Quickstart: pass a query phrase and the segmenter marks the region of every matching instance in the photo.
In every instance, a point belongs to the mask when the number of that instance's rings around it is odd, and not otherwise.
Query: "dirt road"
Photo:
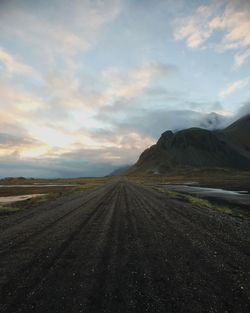
[[[109,312],[116,313],[123,312],[150,313],[163,312],[250,312],[250,235],[249,222],[231,218],[209,209],[194,207],[186,203],[170,199],[163,194],[149,190],[125,180],[121,180],[93,190],[62,197],[46,205],[9,216],[0,218],[0,312],[46,313],[83,312],[96,313]]]

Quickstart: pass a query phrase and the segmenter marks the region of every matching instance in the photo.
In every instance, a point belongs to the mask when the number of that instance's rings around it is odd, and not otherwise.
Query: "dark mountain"
[[[224,130],[226,140],[230,145],[236,149],[240,150],[241,153],[249,158],[250,158],[250,114],[248,115],[243,117],[235,122],[229,126]]]
[[[194,167],[200,168],[204,167],[215,168],[227,168],[250,169],[250,115],[244,117],[222,130],[210,130],[199,128],[191,128],[179,131],[175,133],[171,131],[167,131],[163,133],[157,143],[144,151],[139,158],[135,165],[131,168],[129,172],[156,173],[163,173],[173,168]]]

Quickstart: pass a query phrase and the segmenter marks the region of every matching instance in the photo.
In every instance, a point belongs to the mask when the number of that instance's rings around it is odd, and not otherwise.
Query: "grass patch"
[[[231,215],[231,216],[240,218],[245,219],[250,219],[250,212],[248,210],[244,210],[238,207],[230,207],[214,205],[215,209],[218,209],[216,210],[226,214]]]
[[[209,201],[205,199],[189,195],[185,195],[185,197],[189,203],[190,203],[196,206],[203,206],[211,208],[213,208],[213,204]]]
[[[0,205],[0,215],[4,215],[14,213],[20,211],[20,208],[8,206],[2,205]]]
[[[183,194],[177,192],[172,190],[161,188],[156,188],[160,191],[163,192],[171,197],[176,198],[180,196],[183,196]]]
[[[159,187],[154,187],[152,188],[167,195],[171,198],[178,199],[183,199],[187,196],[183,193],[182,193],[172,190]]]

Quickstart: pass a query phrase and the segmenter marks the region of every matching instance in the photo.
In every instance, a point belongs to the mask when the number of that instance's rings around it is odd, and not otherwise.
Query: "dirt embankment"
[[[4,313],[9,312],[38,313],[51,312],[55,313],[74,312],[100,313],[105,312],[193,312],[250,312],[250,282],[249,277],[250,265],[250,231],[249,222],[229,217],[209,209],[203,209],[175,200],[171,200],[165,195],[145,189],[133,183],[124,180],[81,193],[68,195],[36,208],[0,219],[0,311]]]

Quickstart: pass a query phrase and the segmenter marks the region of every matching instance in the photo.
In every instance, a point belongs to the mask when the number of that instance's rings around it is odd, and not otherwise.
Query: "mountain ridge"
[[[168,171],[169,169],[186,167],[203,168],[203,167],[220,168],[250,169],[250,114],[241,118],[225,128],[220,130],[211,130],[195,127],[173,132],[169,130],[162,133],[156,144],[150,147],[143,152],[136,163],[129,169],[128,173],[152,173],[159,174]]]

